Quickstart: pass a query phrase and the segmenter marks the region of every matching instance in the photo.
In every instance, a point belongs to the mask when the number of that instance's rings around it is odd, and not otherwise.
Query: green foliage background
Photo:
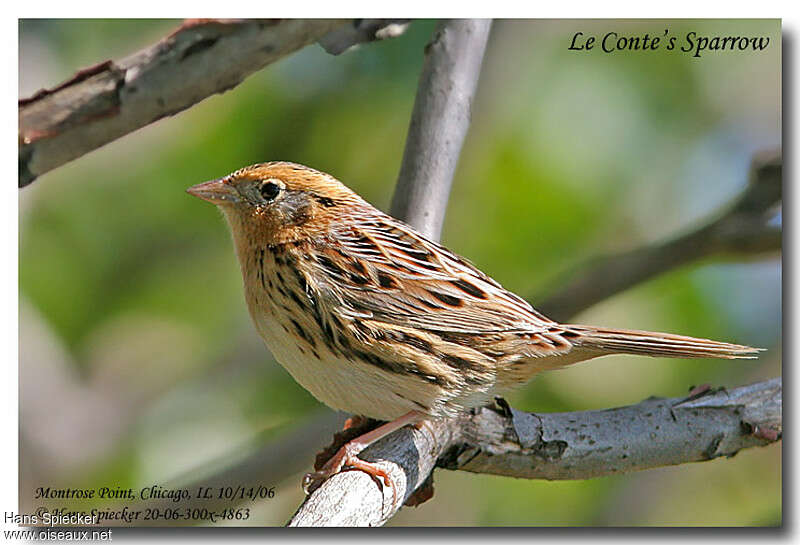
[[[436,22],[416,21],[402,37],[332,57],[315,44],[250,77],[239,87],[112,143],[45,176],[20,192],[21,507],[34,508],[34,486],[141,486],[179,482],[188,475],[226,468],[254,445],[276,440],[325,410],[270,357],[249,322],[228,231],[214,208],[184,194],[184,188],[255,162],[279,159],[295,161],[332,173],[378,207],[387,209],[397,174],[426,42]],[[636,247],[688,229],[731,199],[744,185],[752,152],[781,145],[781,38],[779,21],[518,21],[496,21],[444,229],[443,242],[515,291],[536,301],[558,286],[568,270],[593,256]],[[614,356],[543,376],[509,398],[517,407],[540,411],[580,410],[632,403],[652,395],[678,396],[697,383],[733,386],[781,374],[781,265],[779,255],[746,263],[704,262],[664,275],[602,303],[575,318],[578,322],[680,332],[769,348],[759,361],[661,360]],[[776,445],[705,463],[577,482],[543,482],[437,471],[436,498],[419,508],[402,510],[391,525],[771,525],[781,524],[781,447]],[[20,97],[57,84],[81,67],[134,52],[171,31],[179,22],[140,20],[33,20],[20,22]],[[771,44],[764,52],[708,52],[698,58],[676,51],[602,53],[567,51],[574,32],[662,35],[666,28],[672,34],[768,36]],[[253,506],[252,524],[283,524],[302,499],[298,473],[277,484],[276,498]]]

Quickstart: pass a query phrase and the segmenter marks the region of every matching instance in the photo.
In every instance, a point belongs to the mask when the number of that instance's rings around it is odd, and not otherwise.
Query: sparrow
[[[362,470],[394,487],[386,471],[357,457],[365,447],[399,428],[434,418],[453,417],[527,383],[535,375],[605,355],[622,354],[680,358],[756,358],[759,348],[673,334],[560,323],[551,320],[460,256],[406,224],[378,210],[331,175],[297,164],[279,161],[247,166],[224,177],[190,187],[187,192],[219,207],[230,228],[243,279],[245,298],[254,326],[277,361],[318,400],[332,408],[388,422],[344,445],[321,469],[306,476],[305,490],[347,467]]]

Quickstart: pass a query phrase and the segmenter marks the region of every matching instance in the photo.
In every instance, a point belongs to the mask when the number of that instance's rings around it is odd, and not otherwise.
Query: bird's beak
[[[193,186],[187,189],[187,193],[217,205],[230,204],[240,202],[241,198],[238,192],[231,184],[227,182],[227,178],[218,179],[206,182]]]

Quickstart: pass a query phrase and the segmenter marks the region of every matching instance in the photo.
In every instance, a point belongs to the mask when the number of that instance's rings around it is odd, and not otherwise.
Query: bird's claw
[[[302,485],[304,491],[307,495],[312,493],[328,479],[345,468],[363,471],[372,477],[374,481],[380,481],[381,486],[391,488],[393,496],[392,501],[393,505],[397,499],[397,490],[390,476],[385,470],[373,463],[367,462],[355,456],[335,456],[319,470],[308,473],[303,477]]]
[[[320,471],[316,471],[305,474],[302,481],[302,487],[306,495],[310,495],[312,493],[332,475],[322,475]]]

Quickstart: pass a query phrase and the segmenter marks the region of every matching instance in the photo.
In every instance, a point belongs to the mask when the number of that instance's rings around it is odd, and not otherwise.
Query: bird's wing
[[[571,351],[570,333],[561,325],[539,314],[524,300],[508,291],[467,261],[390,217],[372,215],[357,222],[343,222],[317,241],[313,252],[302,261],[314,269],[308,275],[307,288],[316,292],[317,310],[324,331],[330,330],[331,343],[343,351],[358,352],[359,356],[387,368],[395,367],[437,385],[441,385],[465,407],[483,403],[495,386],[502,387],[506,384],[520,384],[530,377],[526,367],[515,362],[555,357]],[[338,335],[339,331],[349,331],[350,335]]]
[[[390,217],[373,215],[358,222],[349,222],[333,229],[331,243],[317,254],[315,275],[321,288],[337,298],[342,304],[339,311],[353,317],[436,332],[471,335],[517,332],[534,333],[548,330],[557,324],[540,314],[521,298],[508,291],[469,262]]]

